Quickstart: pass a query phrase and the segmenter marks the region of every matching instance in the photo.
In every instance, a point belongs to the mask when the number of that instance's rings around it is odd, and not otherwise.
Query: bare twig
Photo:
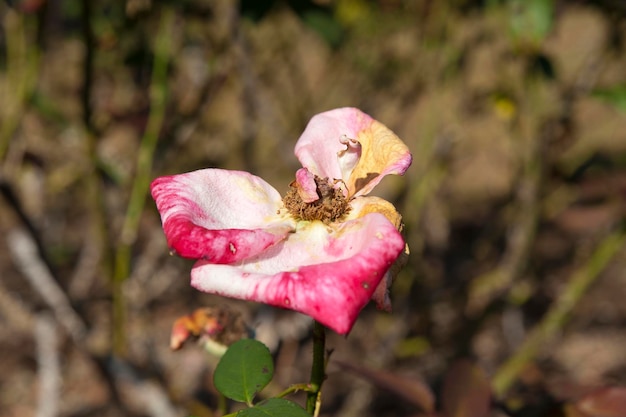
[[[59,402],[62,384],[60,361],[58,347],[58,340],[55,323],[48,314],[44,313],[37,317],[35,329],[35,337],[37,348],[37,355],[39,382],[39,396],[36,417],[53,417],[58,415]]]
[[[494,377],[492,383],[493,389],[496,396],[504,395],[528,362],[532,360],[546,341],[553,337],[557,331],[562,328],[568,319],[571,312],[576,305],[586,293],[590,285],[594,282],[620,249],[622,249],[626,240],[626,234],[623,230],[619,230],[606,237],[598,246],[587,262],[574,272],[570,281],[562,293],[539,324],[532,330],[516,353],[499,368]]]
[[[56,319],[72,337],[75,344],[81,349],[85,349],[88,354],[99,363],[105,377],[109,380],[111,388],[116,396],[120,393],[132,393],[132,398],[125,397],[126,402],[135,402],[152,417],[168,417],[177,415],[164,389],[156,382],[140,378],[129,363],[118,359],[105,359],[93,354],[85,344],[86,327],[83,320],[72,307],[66,295],[53,278],[51,273],[39,256],[34,240],[22,229],[11,230],[7,235],[8,247],[16,265],[54,313]],[[38,416],[45,417],[56,415],[56,405],[52,398],[57,399],[60,388],[57,353],[54,346],[57,345],[54,327],[47,316],[42,316],[36,323],[35,330],[38,346],[38,355],[42,381],[39,412]]]
[[[17,228],[8,232],[6,237],[10,253],[19,269],[55,314],[56,319],[62,325],[75,341],[80,341],[86,333],[85,323],[72,307],[69,300],[64,292],[57,283],[46,265],[39,256],[36,244],[31,236],[21,228]]]

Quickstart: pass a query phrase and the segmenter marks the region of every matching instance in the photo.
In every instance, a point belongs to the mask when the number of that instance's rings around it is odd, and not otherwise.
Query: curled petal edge
[[[353,169],[347,182],[349,194],[357,197],[368,194],[385,176],[390,174],[401,175],[409,168],[412,162],[412,156],[407,146],[389,128],[374,119],[370,127],[361,131],[357,138],[361,145],[362,153],[358,163]]]

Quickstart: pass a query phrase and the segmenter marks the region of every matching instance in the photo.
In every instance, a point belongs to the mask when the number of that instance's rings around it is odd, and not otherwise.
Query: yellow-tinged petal
[[[356,139],[361,144],[361,153],[359,161],[352,171],[347,183],[349,197],[368,194],[380,181],[385,175],[392,174],[402,175],[411,164],[412,158],[408,147],[389,128],[374,119],[369,128],[360,131]]]
[[[347,220],[354,219],[365,216],[366,214],[373,213],[378,213],[382,214],[395,226],[397,230],[402,231],[403,226],[402,221],[402,216],[397,211],[394,205],[387,201],[381,198],[373,196],[369,196],[365,197],[361,197],[354,199],[351,203],[351,210],[346,218]]]

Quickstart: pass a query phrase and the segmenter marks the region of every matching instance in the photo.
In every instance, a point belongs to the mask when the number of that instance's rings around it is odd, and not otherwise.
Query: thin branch
[[[526,338],[524,342],[517,352],[499,368],[494,377],[492,383],[493,389],[496,396],[503,396],[509,389],[526,364],[536,357],[539,349],[561,329],[568,320],[571,312],[587,291],[590,285],[595,281],[626,242],[626,232],[619,230],[606,237],[598,246],[587,262],[574,272],[567,286],[542,320]]]
[[[80,341],[86,333],[86,326],[82,319],[72,307],[69,300],[63,290],[56,281],[47,266],[39,256],[36,244],[31,236],[21,228],[15,228],[7,233],[7,243],[11,255],[18,268],[24,275],[54,313],[57,320],[62,325],[75,341]]]
[[[59,402],[62,382],[57,333],[55,324],[52,318],[48,314],[42,313],[37,318],[35,329],[35,337],[37,348],[37,357],[39,381],[39,393],[36,417],[56,417],[59,413]]]
[[[7,245],[11,256],[18,270],[24,275],[31,286],[41,297],[53,313],[56,320],[68,333],[77,347],[87,355],[98,367],[111,392],[113,403],[121,408],[126,415],[131,415],[126,403],[134,401],[142,411],[153,417],[168,417],[177,415],[165,389],[158,384],[158,382],[141,378],[129,362],[94,353],[86,343],[87,326],[84,319],[72,306],[68,297],[55,278],[49,266],[45,261],[44,254],[36,239],[37,234],[30,220],[22,210],[17,198],[7,191],[11,188],[6,184],[2,184],[1,192],[26,226],[17,226],[6,234]],[[17,316],[18,309],[10,312],[25,326],[33,327],[31,316],[22,308]],[[0,310],[10,309],[15,302],[2,291],[0,295]],[[52,382],[47,382],[46,397],[53,387]],[[42,343],[47,336],[37,334]],[[123,395],[132,391],[132,399]],[[128,376],[133,384],[128,384]],[[42,400],[41,405],[50,400]]]

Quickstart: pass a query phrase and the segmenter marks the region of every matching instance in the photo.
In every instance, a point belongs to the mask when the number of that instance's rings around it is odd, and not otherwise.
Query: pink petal
[[[256,255],[285,238],[294,228],[294,222],[289,218],[281,218],[277,213],[282,207],[281,197],[277,191],[260,178],[245,172],[214,169],[205,169],[184,174],[157,178],[152,183],[151,190],[161,217],[168,245],[181,256],[189,258],[206,259],[215,263],[231,263]]]
[[[409,250],[408,245],[405,245],[405,249],[400,254],[394,263],[385,274],[383,278],[378,285],[372,297],[372,301],[374,301],[378,309],[388,312],[392,312],[392,307],[390,295],[390,290],[393,283],[400,270],[405,266],[408,260]]]
[[[300,168],[296,173],[296,178],[295,182],[297,185],[297,190],[299,195],[303,202],[310,203],[319,200],[320,196],[318,194],[317,189],[317,185],[314,178],[313,174],[305,168]]]
[[[362,155],[362,147],[359,141],[353,138],[349,138],[345,135],[340,138],[341,143],[346,146],[345,150],[340,151],[337,155],[343,179],[346,179],[350,178],[352,172],[357,165]]]
[[[366,195],[388,174],[402,175],[410,166],[412,158],[407,146],[388,128],[368,115],[355,108],[341,108],[321,113],[313,117],[295,146],[295,153],[303,166],[313,173],[323,178],[342,179],[346,185],[348,197]]]
[[[204,261],[197,262],[191,272],[192,286],[202,291],[230,297],[260,302],[301,312],[310,316],[340,334],[348,333],[362,308],[367,304],[380,281],[405,247],[402,237],[393,225],[381,214],[373,213],[329,228],[320,222],[307,222],[286,239],[255,258],[246,260],[238,265],[217,265]]]
[[[393,205],[389,202],[381,198],[373,196],[364,196],[353,199],[351,203],[351,210],[347,216],[347,220],[357,219],[371,213],[379,213],[385,216],[394,226],[397,230],[401,231],[403,227],[402,218]],[[389,291],[396,276],[408,260],[409,249],[407,244],[392,266],[386,273],[378,285],[372,297],[378,308],[391,313],[391,303]]]
[[[346,140],[357,138],[360,132],[368,128],[374,122],[371,117],[355,108],[340,108],[315,115],[310,121],[296,144],[295,153],[302,165],[313,173],[323,178],[338,179],[345,179],[342,174],[342,167],[338,158],[338,154],[347,150]]]

